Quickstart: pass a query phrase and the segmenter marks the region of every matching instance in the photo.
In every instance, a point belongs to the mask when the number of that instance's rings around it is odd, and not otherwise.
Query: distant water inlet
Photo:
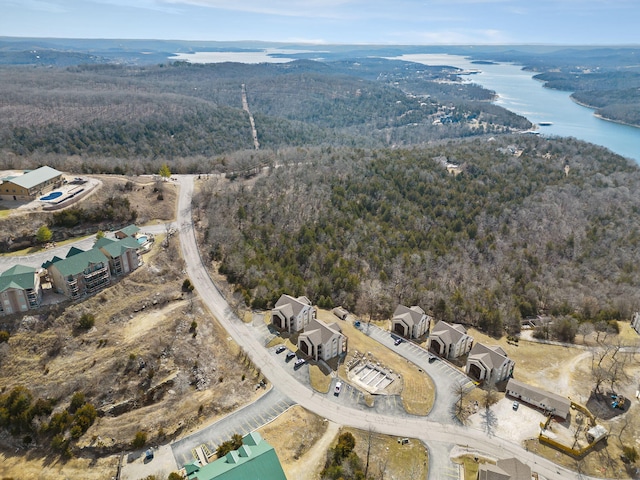
[[[51,201],[56,199],[63,195],[63,193],[59,191],[53,191],[47,195],[40,198],[41,201]]]

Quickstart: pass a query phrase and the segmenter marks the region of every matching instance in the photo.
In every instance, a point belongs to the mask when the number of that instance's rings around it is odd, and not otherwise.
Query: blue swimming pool
[[[145,235],[141,235],[137,237],[137,240],[140,245],[142,245],[148,241],[148,237]]]
[[[40,198],[40,200],[45,201],[47,201],[55,199],[63,195],[63,193],[59,191],[53,191],[47,195]]]

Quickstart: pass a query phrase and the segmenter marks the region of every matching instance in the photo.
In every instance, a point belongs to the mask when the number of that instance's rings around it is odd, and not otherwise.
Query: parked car
[[[394,342],[394,346],[395,344],[396,346],[401,344],[405,340],[401,339],[403,338],[397,337]]]
[[[336,383],[334,390],[334,395],[337,396],[340,394],[342,386],[342,381],[341,383],[340,381]]]
[[[294,352],[289,351],[286,355],[286,362],[288,362],[290,361],[296,356]]]
[[[514,411],[517,411],[519,407],[519,403],[516,401],[514,401],[512,407]]]
[[[428,362],[431,363],[432,363],[438,358],[435,355],[431,354],[429,354]]]
[[[300,367],[306,363],[306,360],[302,358],[300,358],[296,360],[294,364],[294,369],[300,368]]]
[[[281,345],[277,347],[275,351],[276,354],[279,354],[286,350],[286,347],[283,345]]]

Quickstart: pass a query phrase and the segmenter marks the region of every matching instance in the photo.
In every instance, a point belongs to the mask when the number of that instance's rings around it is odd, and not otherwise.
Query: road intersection
[[[469,449],[489,453],[500,458],[515,457],[529,464],[536,473],[549,480],[576,479],[590,479],[596,477],[588,477],[557,465],[526,450],[521,446],[495,436],[489,436],[484,432],[460,425],[435,421],[428,417],[399,418],[344,406],[327,400],[325,396],[317,395],[309,388],[292,377],[289,373],[254,336],[247,325],[242,322],[232,310],[223,295],[209,276],[199,252],[192,220],[191,204],[194,187],[194,176],[176,176],[181,187],[178,202],[178,214],[182,253],[186,264],[187,273],[203,301],[229,334],[247,353],[253,362],[260,367],[263,374],[275,386],[286,393],[290,399],[307,409],[336,423],[365,430],[371,429],[377,432],[402,437],[412,437],[422,440],[430,450],[429,479],[446,478],[451,467],[447,453],[446,460],[442,458],[452,445],[462,445]]]

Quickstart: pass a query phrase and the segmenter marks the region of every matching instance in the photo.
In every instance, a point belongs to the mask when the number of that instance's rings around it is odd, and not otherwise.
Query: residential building
[[[403,305],[398,305],[393,315],[392,322],[392,332],[407,338],[419,338],[429,331],[431,317],[426,314],[423,309],[418,306],[407,307]]]
[[[566,420],[570,412],[571,406],[571,401],[566,397],[532,386],[511,378],[506,385],[506,394],[523,402],[541,409],[547,413],[551,413],[562,420]]]
[[[272,311],[272,317],[271,321],[274,326],[280,330],[290,333],[294,333],[300,331],[306,327],[311,320],[315,318],[316,313],[309,299],[303,296],[296,298],[283,294],[279,299]]]
[[[142,265],[142,257],[139,251],[140,245],[135,237],[125,237],[120,240],[114,240],[103,237],[96,242],[93,248],[98,249],[108,258],[111,274],[113,276],[119,276],[127,274],[133,271]]]
[[[40,278],[39,271],[34,268],[20,265],[16,265],[0,274],[0,315],[8,315],[13,313],[22,312],[39,307],[42,299],[42,289],[40,283]]]
[[[62,173],[48,166],[44,166],[35,170],[29,171],[22,175],[3,178],[0,187],[0,199],[7,200],[29,201],[33,200],[38,196],[51,190],[56,186],[62,184]]]
[[[304,354],[309,356],[316,360],[322,360],[327,361],[347,351],[347,337],[342,332],[340,326],[336,323],[329,324],[317,319],[312,319],[304,329],[304,332],[299,335],[297,346]]]
[[[97,248],[85,251],[72,247],[65,259],[56,257],[42,265],[48,271],[53,285],[57,292],[63,294],[73,300],[92,294],[106,287],[111,282],[111,277],[108,258]]]
[[[134,223],[115,232],[115,237],[118,239],[123,239],[127,237],[136,237],[136,235],[140,232],[140,228],[135,225]]]
[[[532,480],[532,475],[531,468],[519,460],[514,458],[498,460],[495,465],[486,463],[480,464],[478,468],[478,480]]]
[[[243,437],[243,445],[237,450],[232,451],[223,457],[205,465],[201,465],[197,462],[184,465],[185,473],[188,480],[246,480],[250,479],[261,480],[287,480],[274,448],[262,438],[259,432],[255,431]]]
[[[634,330],[639,334],[640,334],[640,312],[635,312],[632,318],[631,325]]]
[[[461,325],[457,324],[450,324],[443,321],[436,323],[431,331],[429,341],[429,351],[447,359],[454,359],[466,354],[471,350],[473,343],[473,338],[466,333],[466,329]]]
[[[483,344],[477,343],[471,349],[468,355],[465,372],[473,379],[479,381],[490,381],[495,383],[507,380],[512,374],[516,362],[509,358],[504,350],[498,346],[487,346]]]

